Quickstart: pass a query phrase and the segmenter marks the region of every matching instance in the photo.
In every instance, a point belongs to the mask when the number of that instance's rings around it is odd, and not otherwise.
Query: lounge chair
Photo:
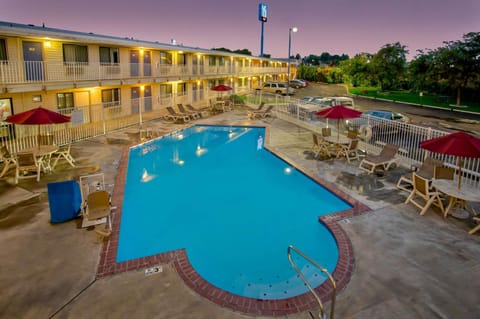
[[[105,220],[105,228],[95,228],[96,233],[103,237],[108,237],[111,233],[111,209],[110,194],[105,190],[98,190],[93,192],[89,193],[84,204],[83,211],[84,217],[87,221],[95,223],[99,220]]]
[[[14,166],[16,165],[16,161],[14,156],[12,156],[5,145],[2,145],[0,149],[0,158],[2,161],[4,166],[2,172],[0,173],[0,177],[2,177],[8,172],[9,168]]]
[[[348,130],[347,133],[347,137],[351,139],[356,139],[358,136],[358,131],[356,130]]]
[[[208,116],[209,113],[208,108],[201,108],[199,109],[195,108],[190,104],[186,104],[186,108],[191,111],[194,112],[196,112],[200,114],[202,118]]]
[[[38,163],[36,158],[33,153],[17,153],[15,161],[16,161],[16,167],[15,184],[18,184],[18,179],[23,178],[29,178],[36,177],[37,181],[40,181],[41,167],[40,163]],[[27,172],[34,172],[36,175],[26,175]],[[22,171],[23,175],[20,175]]]
[[[261,102],[259,106],[255,109],[253,110],[257,112],[259,111],[263,111],[262,110],[265,105],[265,102]]]
[[[164,115],[164,119],[168,121],[171,120],[172,120],[175,122],[182,120],[184,124],[190,121],[190,116],[182,114],[177,113],[172,107],[166,107],[168,114]]]
[[[350,164],[350,160],[359,159],[358,152],[358,146],[359,140],[357,139],[352,139],[348,145],[344,144],[339,144],[335,147],[337,147],[337,158],[344,157],[345,157]]]
[[[274,106],[273,105],[269,105],[264,111],[248,111],[247,115],[250,119],[261,118],[266,118],[267,116],[271,116],[272,114],[271,112]]]
[[[189,111],[184,108],[183,104],[177,104],[177,106],[181,114],[187,115],[193,120],[199,119],[201,117],[200,114],[200,113],[193,111]]]
[[[55,168],[57,164],[60,159],[64,159],[66,161],[73,167],[75,167],[75,160],[71,155],[70,150],[71,152],[71,143],[66,144],[68,145],[64,145],[58,148],[58,150],[53,153],[52,156],[56,160],[53,162],[52,169],[54,169]]]
[[[435,159],[429,156],[427,156],[422,164],[416,172],[419,175],[427,179],[432,179],[434,176],[435,167],[443,165],[443,161]],[[396,185],[396,187],[407,192],[411,192],[413,185],[413,173],[411,172],[401,176]]]
[[[360,163],[359,168],[369,173],[369,174],[375,172],[376,169],[380,168],[385,171],[389,169],[392,165],[396,164],[395,156],[399,148],[399,145],[389,144],[385,144],[379,155],[372,155],[368,154]]]
[[[441,197],[439,192],[431,190],[429,180],[420,176],[419,174],[413,173],[413,189],[408,197],[405,202],[405,204],[411,203],[421,209],[420,215],[424,215],[428,208],[433,204],[437,205],[443,212],[444,208]],[[416,199],[416,197],[421,199],[424,203],[423,204]]]

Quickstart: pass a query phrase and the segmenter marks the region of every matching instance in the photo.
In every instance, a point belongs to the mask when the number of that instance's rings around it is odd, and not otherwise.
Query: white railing
[[[230,66],[204,66],[200,69],[201,74],[198,69],[194,71],[191,65],[166,65],[157,63],[153,64],[139,64],[129,63],[115,64],[93,63],[95,62],[81,63],[47,62],[26,61],[24,62],[4,61],[0,61],[0,84],[43,83],[73,81],[96,81],[118,79],[124,79],[142,77],[162,78],[179,77],[186,77],[200,74],[224,76],[251,75],[270,73],[274,74],[276,73],[281,74],[286,72],[285,68],[269,68]]]
[[[328,120],[318,116],[314,113],[322,107],[304,102],[294,98],[264,93],[257,91],[248,95],[247,102],[252,105],[257,105],[261,102],[275,105],[275,113],[277,117],[320,134],[323,127],[331,127],[333,134],[337,134],[337,128],[340,135],[346,135],[349,127],[363,132],[359,136],[361,140],[360,147],[368,153],[379,153],[384,144],[389,143],[399,145],[400,149],[397,156],[402,166],[409,168],[413,166],[419,167],[426,155],[442,160],[446,166],[453,167],[458,171],[457,157],[430,152],[420,148],[420,142],[426,140],[447,135],[449,132],[408,123],[397,122],[368,115],[363,115],[358,119],[353,119],[349,121],[338,121],[338,127],[336,120]],[[480,158],[462,158],[462,181],[474,185],[480,185]]]

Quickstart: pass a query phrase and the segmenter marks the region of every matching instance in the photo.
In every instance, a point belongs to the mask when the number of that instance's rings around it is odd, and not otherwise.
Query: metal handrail
[[[333,278],[327,269],[323,267],[292,245],[289,245],[287,250],[288,258],[290,263],[297,273],[309,290],[314,296],[318,303],[320,308],[320,315],[322,319],[326,318],[323,304],[320,298],[308,282],[303,274],[295,263],[292,259],[291,254],[291,250],[292,250],[312,264],[328,276],[328,278],[332,284],[333,290],[330,315],[330,319],[334,319],[334,311],[336,296],[336,284]]]

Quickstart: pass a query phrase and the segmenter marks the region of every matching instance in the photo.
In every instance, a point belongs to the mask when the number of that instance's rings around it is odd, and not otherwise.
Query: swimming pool
[[[293,244],[332,272],[338,260],[338,251],[335,240],[331,234],[318,220],[319,216],[347,209],[352,207],[265,149],[257,147],[259,135],[264,137],[264,128],[195,126],[131,149],[125,186],[123,207],[117,256],[117,263],[178,249],[184,248],[193,267],[205,280],[226,291],[246,297],[270,300],[287,298],[301,294],[307,291],[289,264],[286,253],[288,245]],[[320,285],[326,278],[313,267],[302,260],[295,260],[314,287]]]

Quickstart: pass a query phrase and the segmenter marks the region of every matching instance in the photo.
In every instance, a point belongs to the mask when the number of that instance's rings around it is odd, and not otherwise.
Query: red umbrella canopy
[[[362,112],[346,107],[342,105],[338,105],[318,111],[316,114],[325,118],[332,119],[347,119],[356,118],[360,116],[361,116]]]
[[[44,108],[40,106],[39,107],[20,113],[7,117],[5,121],[11,123],[18,124],[31,125],[52,124],[56,124],[65,123],[70,121],[70,117],[61,114]]]
[[[211,88],[211,90],[221,92],[228,91],[232,90],[232,88],[228,86],[221,84],[216,86],[215,86]]]
[[[473,136],[464,132],[456,132],[440,137],[420,142],[420,147],[430,151],[442,154],[451,155],[462,157],[480,158],[480,139]]]

